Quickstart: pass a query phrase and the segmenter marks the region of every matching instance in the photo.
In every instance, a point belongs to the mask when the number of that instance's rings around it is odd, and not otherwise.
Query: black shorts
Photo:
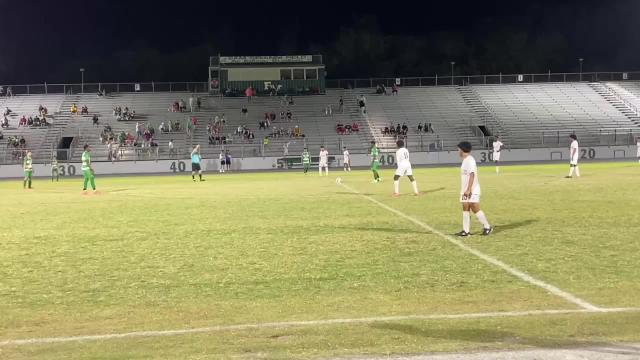
[[[225,160],[220,160],[220,164],[223,165],[225,165],[225,163],[226,165]]]
[[[191,166],[192,167],[192,171],[201,171],[201,167],[199,163],[192,163]]]

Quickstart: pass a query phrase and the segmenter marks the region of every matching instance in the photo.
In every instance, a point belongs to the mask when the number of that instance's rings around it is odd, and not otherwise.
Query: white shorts
[[[500,152],[495,152],[494,150],[493,155],[493,161],[500,161]]]
[[[637,151],[637,157],[639,157],[640,159],[640,146]]]
[[[322,161],[319,163],[319,167],[321,168],[325,168],[328,167],[327,161]]]
[[[578,164],[578,158],[576,157],[573,159],[571,159],[570,164],[570,165],[575,166],[579,165]]]
[[[474,194],[472,193],[470,197],[466,198],[463,193],[460,196],[460,202],[463,203],[479,203],[480,201],[480,194]]]
[[[396,170],[395,175],[398,176],[412,176],[412,168],[410,164],[406,165],[399,165],[399,166]]]
[[[350,164],[350,160],[349,158],[345,158],[343,161],[344,164]]]

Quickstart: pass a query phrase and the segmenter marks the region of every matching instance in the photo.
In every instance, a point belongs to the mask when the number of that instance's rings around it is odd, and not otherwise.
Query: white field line
[[[567,301],[577,305],[582,308],[593,311],[598,311],[602,309],[559,288],[535,278],[499,260],[481,252],[448,235],[443,233],[424,223],[371,197],[360,192],[343,183],[341,185],[353,193],[361,196],[386,210],[406,219],[428,231],[441,237],[451,243],[483,260],[500,268],[524,281],[544,289],[551,293],[564,299]]]
[[[417,320],[447,320],[489,318],[499,318],[575,314],[579,313],[590,314],[633,312],[640,312],[640,308],[607,308],[597,310],[583,309],[543,310],[473,313],[461,314],[453,314],[415,315],[337,319],[279,322],[232,325],[225,325],[187,329],[144,331],[95,335],[84,335],[61,337],[52,337],[8,340],[0,341],[0,347],[34,345],[90,341],[100,341],[117,339],[161,337],[229,331],[237,331],[257,329],[288,328],[314,326],[364,324],[383,322]]]

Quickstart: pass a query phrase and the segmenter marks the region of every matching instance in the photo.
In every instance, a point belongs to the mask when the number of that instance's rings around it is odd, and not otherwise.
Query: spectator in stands
[[[399,123],[398,123],[395,129],[395,131],[396,135],[400,135],[402,133],[402,129]]]
[[[197,107],[197,111],[200,111],[201,109],[202,102],[200,97],[197,97],[196,102]]]
[[[386,125],[382,131],[382,134],[385,135],[389,135],[390,133],[389,127],[387,126]]]
[[[425,128],[425,132],[430,133],[434,133],[434,130],[431,123],[429,123],[425,125],[426,129]]]
[[[2,122],[0,124],[1,126],[0,127],[4,128],[8,128],[9,126],[9,121],[7,117],[5,116],[3,116]]]
[[[10,85],[8,88],[7,86],[7,97],[13,97],[13,93],[12,88]]]
[[[394,83],[392,86],[392,96],[398,95],[398,86]]]
[[[7,116],[11,114],[12,112],[12,110],[7,107],[6,107],[4,111],[4,116]]]
[[[382,90],[382,85],[380,84],[379,83],[376,87],[376,94],[383,94],[384,92],[383,88]]]
[[[70,112],[75,115],[76,113],[77,115],[78,110],[77,105],[74,103],[71,105]]]
[[[27,126],[33,126],[34,124],[33,117],[30,116],[27,120]]]
[[[245,91],[245,95],[247,98],[247,102],[251,102],[254,95],[254,91],[252,87],[253,86],[248,86]]]
[[[88,107],[85,105],[83,105],[81,109],[81,115],[88,115]]]
[[[406,123],[403,123],[402,128],[402,133],[403,135],[407,135],[409,129]]]
[[[291,122],[292,120],[292,113],[290,109],[287,109],[286,116],[288,121]]]
[[[340,96],[338,102],[339,107],[338,111],[341,113],[343,113],[344,105],[344,101],[342,96]]]
[[[366,99],[363,94],[362,94],[358,100],[358,104],[362,115],[366,114]]]
[[[174,148],[174,140],[172,139],[171,138],[168,144],[169,154],[169,156],[175,156],[176,154],[176,152]]]
[[[19,122],[18,127],[25,126],[27,126],[27,120],[26,115],[23,115],[19,120]]]
[[[241,112],[242,118],[243,116],[246,120],[248,117],[248,110],[246,106],[247,105],[243,105],[242,110],[241,108]]]
[[[330,105],[326,105],[324,111],[326,116],[332,116],[332,106]]]
[[[194,95],[191,95],[188,100],[189,102],[189,106],[190,112],[194,112],[194,106],[195,100],[193,96]]]
[[[423,128],[422,123],[419,123],[417,128],[417,132],[420,133],[422,132]]]
[[[19,140],[19,144],[21,147],[25,147],[26,145],[26,138],[25,140],[24,136],[21,136]]]
[[[93,125],[95,126],[99,126],[99,119],[97,114],[94,114],[92,118]]]
[[[183,112],[187,110],[185,101],[182,99],[180,99],[179,102],[179,108],[180,112]]]
[[[353,122],[352,125],[352,131],[355,132],[359,132],[359,123],[357,122]]]
[[[0,140],[4,139],[4,136],[2,131],[0,129]]]
[[[345,132],[348,134],[351,134],[352,132],[352,126],[349,124],[345,124],[347,125],[344,125]]]
[[[3,86],[0,86],[0,96],[4,96],[5,94],[5,90]]]

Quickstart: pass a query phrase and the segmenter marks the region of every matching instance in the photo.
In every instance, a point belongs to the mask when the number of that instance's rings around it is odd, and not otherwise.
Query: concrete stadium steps
[[[398,96],[384,95],[376,95],[373,88],[368,91],[361,91],[366,97],[368,119],[373,132],[379,138],[379,142],[382,148],[388,150],[395,149],[395,139],[391,136],[382,136],[381,130],[386,126],[406,123],[410,127],[408,141],[410,150],[420,142],[420,136],[416,135],[417,127],[419,123],[431,122],[436,134],[423,136],[422,143],[427,145],[431,142],[442,142],[445,149],[454,149],[458,142],[465,140],[469,141],[476,146],[481,146],[480,137],[476,136],[472,130],[473,126],[483,123],[479,116],[465,101],[455,87],[409,87],[401,88]]]
[[[607,82],[605,83],[596,83],[599,85],[600,89],[599,93],[602,92],[609,96],[608,100],[635,124],[640,126],[640,82]]]
[[[511,139],[507,146],[512,147],[542,146],[542,132],[566,132],[567,137],[571,131],[575,131],[582,143],[595,145],[599,144],[599,130],[610,128],[626,128],[636,125],[598,93],[588,83],[546,83],[542,84],[473,85],[474,90],[492,113],[510,133],[518,135]],[[560,144],[564,145],[564,141],[560,140]]]
[[[2,129],[4,135],[4,139],[0,141],[0,148],[6,149],[8,136],[24,136],[27,144],[27,149],[31,150],[33,154],[34,160],[48,159],[50,155],[51,143],[49,141],[60,128],[64,127],[64,123],[59,116],[59,109],[64,99],[64,95],[42,95],[22,95],[0,98],[0,108],[3,112],[6,107],[12,110],[12,114],[8,117],[10,124],[10,129]],[[40,105],[47,107],[48,111],[47,121],[52,125],[45,127],[18,127],[19,121],[23,115],[35,117],[38,113],[38,109]]]

